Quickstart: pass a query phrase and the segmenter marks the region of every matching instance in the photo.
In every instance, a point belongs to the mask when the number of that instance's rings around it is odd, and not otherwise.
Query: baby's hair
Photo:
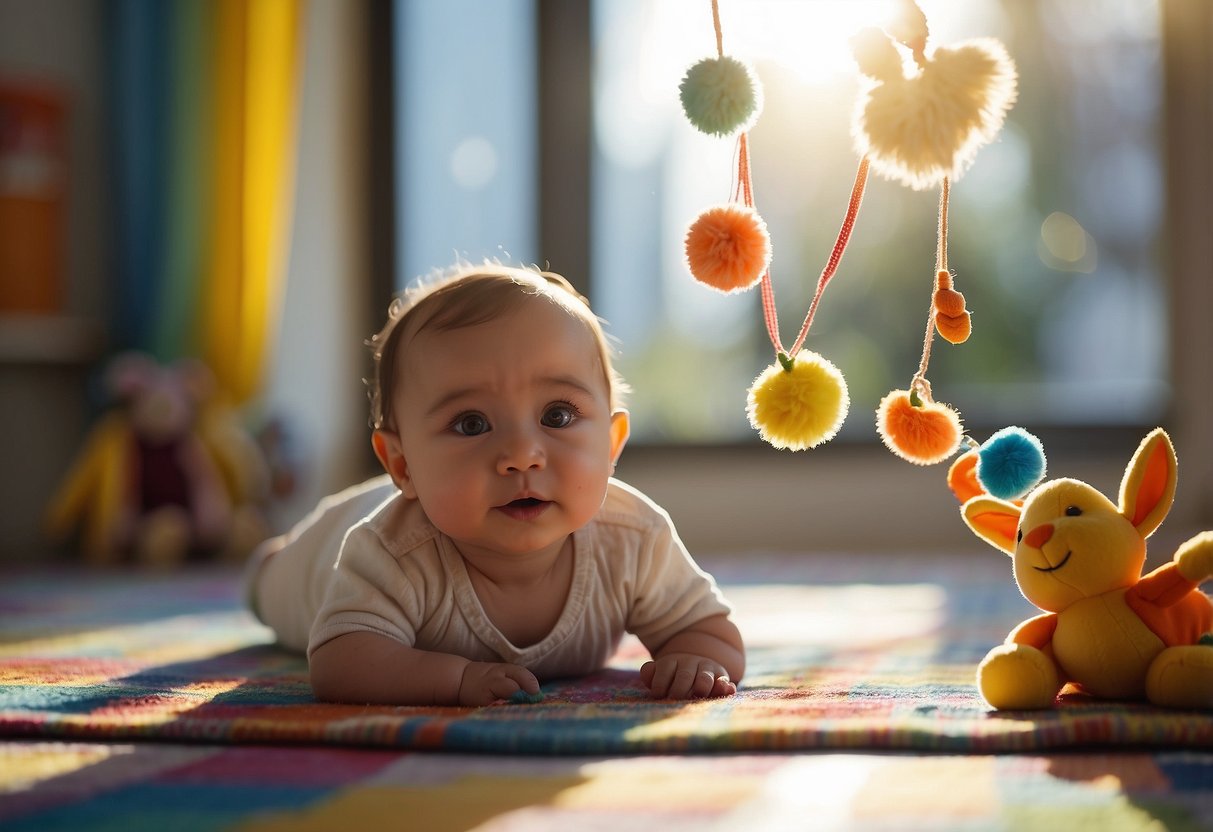
[[[486,323],[515,308],[527,298],[544,298],[562,308],[585,325],[596,341],[612,409],[622,407],[627,386],[612,364],[613,348],[601,322],[590,309],[588,301],[561,275],[532,268],[515,268],[488,262],[479,266],[462,264],[447,273],[407,289],[390,303],[386,324],[369,340],[374,366],[372,378],[368,380],[370,400],[370,424],[372,428],[394,430],[393,397],[397,386],[396,368],[402,340],[407,336],[409,341],[425,328],[446,331]]]

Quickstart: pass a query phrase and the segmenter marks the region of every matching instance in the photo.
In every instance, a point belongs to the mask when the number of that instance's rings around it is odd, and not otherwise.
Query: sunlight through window
[[[938,348],[931,362],[936,392],[964,412],[967,426],[1133,424],[1157,419],[1169,402],[1164,299],[1155,244],[1161,228],[1160,49],[1157,1],[1093,0],[1061,5],[974,0],[962,4],[922,0],[934,47],[984,35],[1002,39],[1020,69],[1020,97],[1000,135],[954,185],[949,262],[973,312],[974,337],[960,348]],[[622,343],[621,369],[636,389],[632,405],[638,439],[662,442],[752,441],[744,413],[746,388],[771,360],[756,295],[719,296],[690,278],[682,241],[689,224],[704,208],[732,198],[735,141],[704,136],[685,122],[677,85],[690,65],[717,52],[708,0],[594,0],[594,162],[592,174],[592,299]],[[756,204],[772,235],[772,277],[785,330],[798,329],[841,219],[857,159],[850,132],[860,81],[847,41],[857,30],[887,22],[891,3],[884,0],[723,0],[720,5],[724,52],[752,64],[763,86],[763,110],[750,134]],[[840,437],[867,441],[876,438],[871,417],[881,396],[911,376],[918,361],[926,302],[919,290],[933,264],[936,195],[873,178],[846,257],[825,294],[807,346],[829,356],[848,379],[853,405]]]

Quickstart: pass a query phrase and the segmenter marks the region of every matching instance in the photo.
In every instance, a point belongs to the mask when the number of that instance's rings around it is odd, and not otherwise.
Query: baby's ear
[[[1133,524],[1144,538],[1153,533],[1165,518],[1173,503],[1177,481],[1177,461],[1172,442],[1166,432],[1157,427],[1144,438],[1127,467],[1120,487],[1119,504],[1120,513]]]
[[[629,412],[624,409],[618,409],[611,414],[610,431],[610,448],[612,465],[617,462],[630,435],[630,419]]]
[[[1014,554],[1017,542],[1017,533],[1021,512],[1021,508],[1013,503],[989,496],[979,496],[969,500],[962,506],[962,515],[966,523],[974,533],[995,547],[1008,554]]]
[[[411,499],[416,498],[416,491],[412,486],[407,463],[399,436],[392,432],[377,428],[372,435],[372,445],[375,453],[384,469],[391,477],[393,481],[405,496]]]

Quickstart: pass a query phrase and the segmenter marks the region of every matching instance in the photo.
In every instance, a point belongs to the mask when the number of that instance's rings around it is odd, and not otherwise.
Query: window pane
[[[1156,0],[1068,0],[1064,3],[981,0],[959,3],[922,0],[935,46],[988,35],[1003,40],[1020,70],[1019,97],[1000,136],[952,187],[949,264],[973,314],[973,337],[956,347],[935,337],[928,376],[936,399],[957,407],[971,430],[1017,423],[1030,427],[1149,422],[1167,408],[1166,320],[1157,249],[1161,212],[1159,13]],[[706,0],[594,0],[594,42],[593,300],[623,343],[621,369],[635,389],[632,405],[637,436],[655,441],[728,441],[755,437],[744,416],[746,388],[774,357],[762,323],[758,292],[721,297],[692,280],[682,259],[684,230],[701,211],[732,197],[735,141],[703,136],[684,120],[676,89],[687,67],[716,53],[710,6]],[[764,87],[765,106],[750,136],[756,204],[772,235],[772,274],[785,344],[797,333],[842,219],[857,162],[849,132],[860,83],[846,40],[858,28],[887,20],[888,2],[829,0],[793,4],[771,0],[722,0],[724,51],[753,63]],[[835,363],[847,379],[853,403],[842,436],[873,439],[875,406],[887,391],[908,386],[918,366],[934,274],[937,191],[913,191],[873,175],[847,256],[825,293],[806,345]]]
[[[536,136],[534,0],[397,0],[394,6],[398,161],[398,281],[402,284],[462,257],[476,263],[487,257],[511,263],[532,262],[538,258],[535,223]]]

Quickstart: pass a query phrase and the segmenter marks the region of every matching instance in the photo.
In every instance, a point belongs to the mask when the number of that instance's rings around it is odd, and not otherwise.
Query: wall
[[[307,6],[306,63],[299,135],[299,168],[282,329],[268,380],[267,405],[271,413],[283,414],[302,454],[299,490],[278,510],[277,523],[291,523],[314,505],[320,497],[358,481],[366,473],[368,460],[367,399],[362,379],[370,370],[363,342],[377,325],[361,313],[369,308],[363,159],[366,88],[361,49],[366,7],[362,3],[312,2]]]
[[[100,38],[101,3],[88,0],[47,0],[38,3],[0,0],[0,77],[59,89],[67,97],[68,180],[66,234],[69,241],[63,266],[64,308],[55,316],[0,316],[0,560],[34,558],[44,549],[39,527],[43,506],[69,463],[87,426],[89,405],[86,387],[90,365],[100,354],[103,343],[100,319],[106,303],[106,265],[109,254],[103,222],[106,167],[103,112],[96,84],[103,71]]]
[[[70,100],[70,182],[65,314],[52,320],[0,318],[0,561],[38,558],[48,550],[40,534],[40,514],[86,433],[92,405],[87,394],[88,378],[104,351],[104,330],[111,278],[106,240],[108,158],[105,141],[103,23],[103,0],[0,0],[0,73],[52,83],[66,90]],[[269,369],[267,407],[270,413],[286,413],[302,454],[299,492],[281,509],[280,520],[293,520],[322,495],[360,477],[366,470],[365,397],[357,370],[363,360],[360,344],[371,328],[359,313],[366,308],[361,150],[364,111],[361,43],[365,3],[315,2],[305,5],[304,81],[300,115],[297,192],[281,338]]]

